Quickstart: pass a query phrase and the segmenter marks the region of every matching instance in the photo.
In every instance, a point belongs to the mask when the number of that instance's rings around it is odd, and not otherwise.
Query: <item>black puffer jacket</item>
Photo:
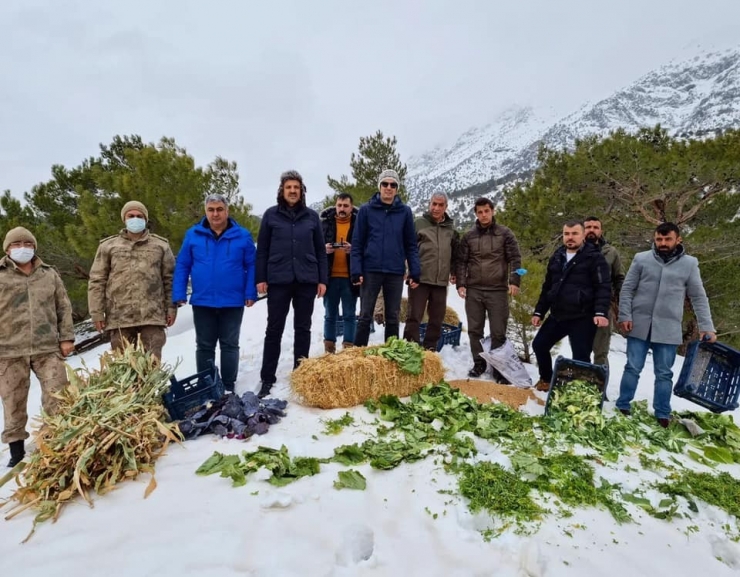
[[[548,311],[556,320],[569,320],[589,316],[606,316],[609,310],[611,295],[611,272],[604,257],[596,246],[586,242],[568,263],[566,259],[566,249],[563,245],[555,252],[549,261],[546,276],[539,299],[534,312],[535,316],[544,317]]]

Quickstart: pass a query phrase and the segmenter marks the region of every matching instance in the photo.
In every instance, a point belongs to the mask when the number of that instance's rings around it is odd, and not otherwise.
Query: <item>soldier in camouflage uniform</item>
[[[151,352],[156,358],[161,359],[162,349],[166,341],[165,328],[172,326],[175,321],[177,310],[172,301],[172,286],[175,261],[168,240],[147,231],[148,211],[142,203],[135,201],[128,201],[120,213],[125,226],[118,234],[101,240],[89,275],[88,300],[90,314],[97,330],[110,332],[112,350],[121,350],[125,345],[124,341],[135,343],[140,338],[144,349]]]
[[[3,245],[5,256],[0,261],[0,395],[2,399],[4,418],[2,442],[9,444],[11,458],[8,466],[13,467],[25,457],[24,440],[30,436],[25,429],[28,420],[27,407],[31,370],[36,375],[41,385],[43,410],[48,414],[54,413],[56,403],[52,394],[68,384],[63,358],[74,351],[74,337],[71,304],[61,279],[57,272],[35,255],[37,244],[34,235],[22,226],[7,232]]]

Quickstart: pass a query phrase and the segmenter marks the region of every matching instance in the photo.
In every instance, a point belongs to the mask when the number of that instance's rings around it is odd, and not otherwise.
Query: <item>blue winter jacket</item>
[[[257,300],[255,277],[255,246],[250,232],[229,218],[230,225],[218,239],[209,227],[205,217],[187,231],[176,261],[173,285],[173,302],[185,301],[188,279],[191,278],[192,290],[190,305],[219,308],[244,306],[246,300]]]
[[[376,193],[367,203],[360,207],[356,220],[351,249],[351,276],[357,276],[372,272],[395,274],[405,274],[408,261],[409,277],[418,282],[421,274],[414,220],[411,209],[396,196],[390,205],[382,203],[380,194]]]
[[[289,284],[294,282],[312,284],[328,284],[328,266],[322,227],[317,212],[304,206],[297,207],[293,216],[289,209],[282,205],[276,205],[266,210],[262,218],[257,242],[256,279],[257,284],[264,282],[271,284]]]

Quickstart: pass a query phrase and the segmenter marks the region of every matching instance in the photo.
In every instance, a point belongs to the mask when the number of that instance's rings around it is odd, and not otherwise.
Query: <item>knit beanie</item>
[[[36,247],[38,246],[35,238],[29,230],[23,227],[16,227],[7,232],[3,244],[3,251],[6,252],[11,243],[18,242],[33,242]]]
[[[378,186],[380,189],[380,183],[385,179],[390,179],[395,180],[400,187],[401,182],[398,174],[395,170],[389,169],[385,169],[380,175],[378,179]]]
[[[148,211],[144,204],[138,201],[133,200],[127,202],[123,207],[121,211],[121,218],[125,223],[125,216],[128,211],[133,210],[137,210],[143,213],[146,221],[148,221]]]

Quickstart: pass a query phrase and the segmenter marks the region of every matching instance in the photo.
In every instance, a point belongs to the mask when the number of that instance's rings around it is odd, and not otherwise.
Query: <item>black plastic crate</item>
[[[716,413],[735,410],[739,407],[738,399],[740,395],[740,352],[719,342],[711,343],[695,341],[689,344],[681,373],[673,391],[677,396],[687,399]]]
[[[595,384],[601,394],[600,408],[602,408],[606,395],[606,386],[608,382],[609,370],[607,365],[596,365],[584,362],[566,358],[562,356],[558,356],[554,364],[553,375],[550,386],[545,407],[545,414],[549,414],[552,393],[555,389],[566,387],[572,380],[585,380]]]
[[[442,331],[436,347],[437,352],[441,351],[445,344],[448,344],[454,347],[459,346],[462,329],[462,321],[456,326],[451,324],[445,323],[442,324]],[[423,342],[426,333],[427,323],[421,323],[419,327],[420,341]]]
[[[196,409],[209,401],[221,398],[225,392],[224,386],[217,367],[210,361],[210,368],[178,381],[175,376],[171,376],[171,385],[169,391],[163,395],[163,402],[169,413],[170,417],[173,421],[185,419]]]

